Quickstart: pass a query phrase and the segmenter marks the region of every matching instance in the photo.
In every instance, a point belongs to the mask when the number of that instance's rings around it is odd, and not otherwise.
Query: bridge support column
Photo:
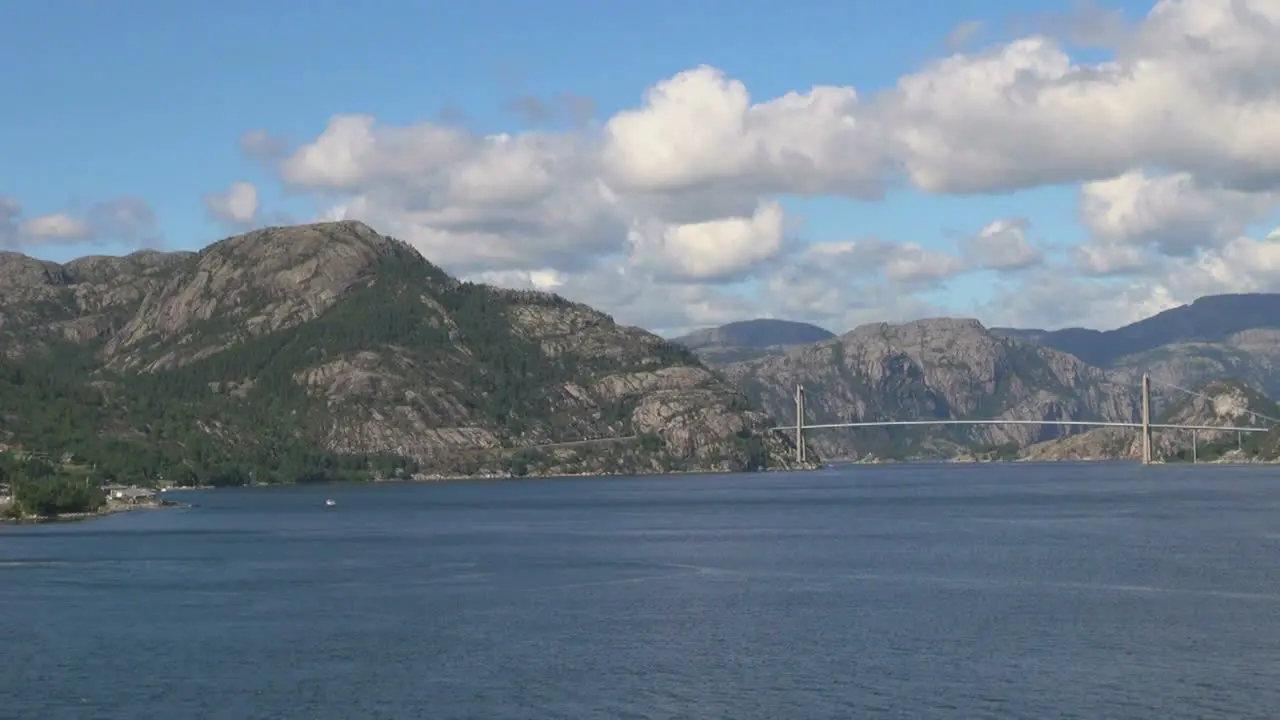
[[[1192,431],[1192,460],[1193,464],[1198,463],[1198,431],[1194,429]]]
[[[1149,374],[1143,373],[1141,381],[1141,416],[1142,464],[1147,465],[1152,463],[1151,436],[1151,426],[1150,379]]]
[[[804,388],[802,384],[796,386],[795,402],[796,406],[796,437],[795,441],[796,449],[796,459],[797,463],[802,463],[806,461],[806,454],[805,441],[803,432],[804,428],[804,421],[805,401]]]

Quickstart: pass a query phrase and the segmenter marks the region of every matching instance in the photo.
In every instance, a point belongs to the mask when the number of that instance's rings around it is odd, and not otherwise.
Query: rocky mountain
[[[1280,396],[1280,294],[1234,294],[1202,297],[1191,304],[1171,309],[1135,323],[1111,331],[1101,331],[1075,328],[1053,331],[998,328],[993,330],[996,334],[1034,342],[1072,354],[1091,364],[1116,371],[1131,379],[1150,371],[1159,388],[1162,382],[1188,388],[1216,379],[1236,378],[1271,396]],[[1158,393],[1157,405],[1163,406],[1166,397]]]
[[[783,423],[794,423],[794,391],[797,383],[806,386],[806,424],[891,420],[956,419],[1081,420],[1129,421],[1138,417],[1138,387],[1116,382],[1106,373],[1056,349],[995,335],[975,320],[939,318],[894,325],[880,323],[861,326],[840,337],[788,349],[784,354],[726,365],[721,372]],[[919,428],[836,429],[809,431],[810,444],[826,457],[861,458],[950,457],[977,447],[1022,446],[1056,437],[1062,430],[1052,425],[942,426]]]
[[[62,266],[10,253],[0,257],[0,397],[0,440],[82,458],[107,473],[202,482],[284,481],[376,473],[449,475],[753,469],[790,466],[794,451],[787,436],[766,431],[775,422],[683,348],[637,328],[617,325],[605,314],[550,294],[511,291],[455,280],[404,244],[353,221],[266,229],[222,240],[197,253],[138,253],[122,258],[85,258]]]
[[[83,343],[104,338],[130,317],[139,301],[157,286],[174,266],[192,257],[194,253],[142,251],[123,257],[90,256],[62,265],[11,252],[0,252],[0,353],[11,358],[61,342]]]
[[[834,333],[820,327],[805,323],[771,319],[756,319],[731,323],[718,327],[698,330],[671,340],[691,349],[704,361],[714,365],[721,365],[771,355],[780,355],[786,347],[817,342],[835,337]]]
[[[1236,380],[1216,380],[1193,389],[1195,394],[1187,395],[1153,418],[1153,423],[1215,427],[1255,427],[1268,428],[1280,426],[1280,408],[1269,398]],[[1274,449],[1260,450],[1266,437],[1262,434],[1244,434],[1233,431],[1164,429],[1153,429],[1152,434],[1152,460],[1163,461],[1212,460],[1248,460],[1262,455],[1264,459],[1275,459]],[[1142,447],[1139,429],[1105,427],[1027,447],[1018,454],[1021,459],[1041,461],[1142,459]],[[1193,454],[1193,440],[1197,446]]]

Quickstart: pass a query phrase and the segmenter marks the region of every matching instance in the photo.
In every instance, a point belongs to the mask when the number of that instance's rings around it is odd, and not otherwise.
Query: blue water
[[[830,718],[1264,718],[1280,713],[1280,469],[1105,465],[904,466],[842,468],[818,473],[226,490],[185,495],[197,508],[130,512],[76,525],[0,527],[0,717],[27,718]]]

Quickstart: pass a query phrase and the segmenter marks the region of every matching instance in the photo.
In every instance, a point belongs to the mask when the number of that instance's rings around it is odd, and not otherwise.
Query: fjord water
[[[842,467],[816,473],[246,489],[187,494],[191,509],[142,511],[76,524],[0,528],[0,716],[19,718],[849,718],[1119,718],[1272,717],[1280,702],[1280,474],[1269,468],[1016,465]]]

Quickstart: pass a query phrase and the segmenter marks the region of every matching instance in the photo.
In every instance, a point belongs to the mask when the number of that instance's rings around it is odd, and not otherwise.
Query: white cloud
[[[1229,188],[1202,185],[1188,172],[1153,178],[1140,171],[1130,171],[1112,179],[1084,184],[1081,193],[1080,210],[1082,223],[1100,241],[1123,245],[1152,245],[1163,254],[1177,256],[1189,255],[1200,249],[1215,247],[1239,235],[1250,222],[1266,215],[1280,205],[1280,192],[1245,192]]]
[[[74,218],[64,213],[56,213],[37,217],[22,222],[18,229],[20,233],[35,239],[52,241],[67,240],[84,240],[94,233],[86,221]]]
[[[711,67],[704,66],[681,73],[656,85],[645,97],[644,107],[615,114],[604,126],[602,161],[608,180],[621,191],[678,192],[720,184],[751,193],[845,194],[857,197],[879,197],[887,155],[881,132],[874,119],[864,119],[864,109],[852,87],[815,87],[806,93],[790,93],[764,103],[753,104],[744,84]]]
[[[783,249],[783,209],[777,202],[771,202],[758,207],[751,217],[732,217],[687,224],[667,224],[654,220],[646,227],[633,229],[629,236],[633,249],[632,256],[640,265],[654,268],[660,275],[671,279],[716,282],[739,278],[755,266],[778,255]]]
[[[1185,257],[1143,257],[1143,274],[1126,277],[1114,277],[1102,282],[1090,282],[1072,274],[1070,268],[1048,267],[1021,283],[1008,288],[986,307],[986,315],[992,323],[1030,327],[1057,327],[1070,325],[1106,329],[1118,327],[1207,295],[1230,293],[1280,292],[1280,237],[1259,240],[1239,235],[1219,247]],[[1113,250],[1134,250],[1126,246],[1112,246]]]
[[[904,320],[927,315],[945,314],[943,309],[913,294],[917,291],[941,288],[948,279],[965,271],[967,265],[960,258],[911,243],[887,243],[874,237],[857,241],[816,243],[803,250],[789,263],[776,269],[765,280],[761,307],[766,315],[813,322],[827,327],[848,329],[865,322],[884,320]]]
[[[75,214],[64,212],[50,213],[22,220],[23,206],[16,198],[0,196],[0,247],[24,249],[51,244],[101,243],[111,241],[121,242],[133,247],[158,243],[160,239],[153,211],[147,203],[139,198],[126,196],[90,205],[85,212]]]
[[[1032,246],[1027,237],[1030,222],[1023,218],[1011,218],[994,221],[983,228],[976,234],[961,240],[961,247],[966,257],[984,269],[1009,272],[1023,270],[1038,264],[1043,260],[1044,254],[1042,250]]]
[[[536,289],[552,291],[574,300],[590,302],[593,306],[612,314],[618,322],[653,329],[669,335],[696,328],[723,324],[747,317],[754,317],[765,311],[760,304],[718,288],[702,284],[664,284],[622,261],[603,264],[589,273],[565,274],[546,269],[531,271],[492,271],[471,275],[468,279],[516,289]]]
[[[1049,37],[1033,36],[975,54],[952,56],[900,81],[896,91],[880,99],[886,122],[895,129],[903,161],[914,184],[930,192],[983,192],[1115,176],[1134,168],[1162,167],[1249,187],[1274,185],[1280,178],[1280,4],[1270,0],[1163,0],[1121,45],[1116,60],[1095,64],[1076,63]]]
[[[857,241],[817,243],[810,245],[794,265],[816,276],[821,275],[835,279],[870,278],[879,277],[908,289],[933,288],[941,282],[964,271],[967,265],[960,258],[943,252],[927,249],[916,243],[888,243],[873,237]]]
[[[324,132],[314,141],[299,148],[281,163],[281,175],[287,183],[303,187],[346,190],[397,182],[415,185],[434,179],[436,168],[451,168],[469,156],[480,140],[465,130],[426,123],[405,127],[377,127],[376,118],[366,115],[340,115],[332,117]]]
[[[588,125],[589,105],[578,101],[570,128],[484,136],[445,121],[390,126],[364,114],[333,116],[321,135],[296,145],[259,130],[240,139],[245,153],[273,165],[289,189],[313,193],[324,217],[360,219],[403,239],[452,272],[517,286],[534,282],[656,328],[709,323],[736,313],[815,319],[837,326],[870,313],[943,312],[918,296],[969,270],[990,269],[1021,290],[993,311],[1034,324],[1115,319],[1165,304],[1206,288],[1274,287],[1270,246],[1241,234],[1275,210],[1280,187],[1280,4],[1269,0],[1164,0],[1132,27],[1115,11],[1086,4],[1069,13],[1034,17],[1040,33],[938,59],[876,94],[828,84],[770,97],[753,97],[744,82],[702,65],[660,80],[631,107]],[[905,185],[930,193],[991,193],[1040,185],[1080,183],[1078,219],[1092,239],[1067,253],[1070,264],[1046,264],[1046,249],[1028,239],[1033,219],[1041,236],[1054,233],[1052,221],[1018,208],[959,242],[958,256],[922,242],[827,242],[808,245],[793,236],[800,219],[784,211],[785,196],[833,195],[864,203]],[[510,107],[532,124],[546,127],[554,114],[543,100],[523,98]],[[1059,39],[1111,49],[1114,56],[1100,63],[1074,60]],[[230,219],[250,215],[247,194],[232,208],[232,187],[210,211]],[[720,286],[755,278],[764,295],[752,302]],[[957,47],[973,41],[981,25],[971,22],[950,38]],[[1248,271],[1227,264],[1250,262]]]
[[[222,222],[232,224],[248,224],[257,219],[260,208],[260,202],[257,187],[247,181],[237,181],[232,183],[227,191],[220,193],[209,193],[204,196],[206,211],[211,217]]]

